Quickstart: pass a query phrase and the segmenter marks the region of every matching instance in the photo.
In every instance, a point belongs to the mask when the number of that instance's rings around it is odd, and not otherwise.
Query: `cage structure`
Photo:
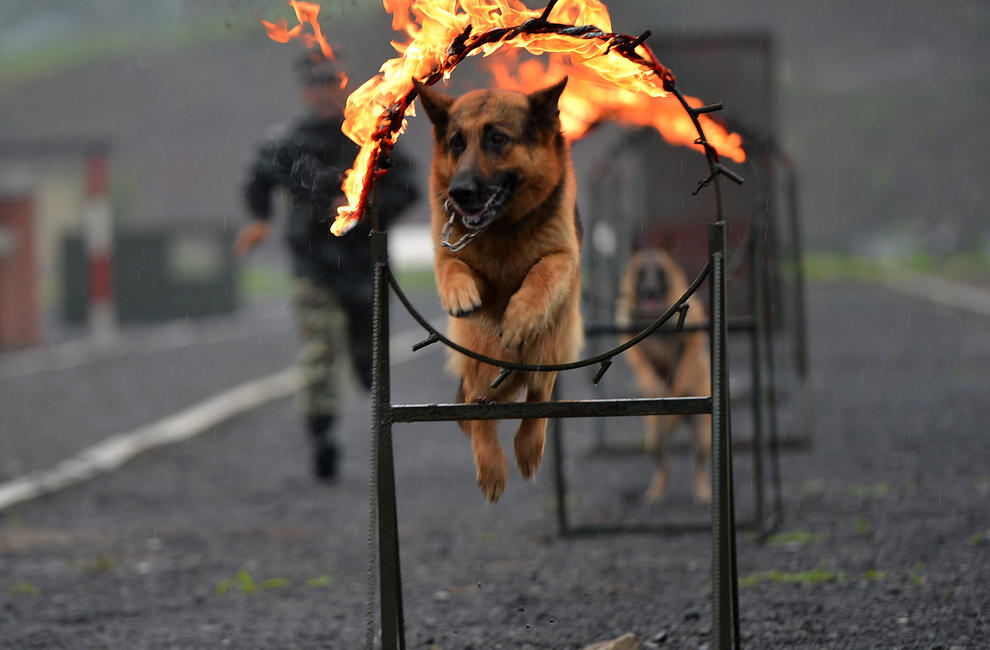
[[[733,369],[731,402],[737,429],[734,436],[736,451],[751,451],[752,468],[744,502],[750,504],[742,523],[765,535],[779,526],[782,518],[779,476],[779,449],[802,448],[811,443],[803,286],[795,168],[770,134],[776,132],[773,39],[766,33],[720,34],[716,37],[704,35],[658,36],[666,58],[697,79],[705,96],[723,99],[732,110],[717,114],[732,130],[744,134],[747,160],[741,169],[747,184],[727,195],[724,205],[727,243],[728,331],[745,343],[729,360]],[[588,347],[593,354],[608,346],[622,330],[613,323],[619,284],[635,241],[668,249],[690,277],[707,263],[702,222],[707,204],[684,189],[705,176],[704,162],[664,143],[652,130],[603,135],[600,155],[581,170],[585,194],[582,212],[587,234],[584,250],[584,304]],[[663,524],[584,514],[589,523],[575,523],[568,505],[578,499],[567,490],[559,423],[554,429],[556,500],[559,532],[569,534],[651,530],[663,533],[704,527],[695,517],[679,522],[666,517]],[[598,419],[589,423],[593,440],[589,453],[604,456],[644,455],[638,423],[623,427]],[[635,392],[622,373],[613,373],[592,392],[597,397]],[[667,329],[657,335],[677,335]]]

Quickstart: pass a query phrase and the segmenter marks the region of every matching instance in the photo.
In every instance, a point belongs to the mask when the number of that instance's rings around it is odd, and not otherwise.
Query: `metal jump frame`
[[[682,298],[657,320],[629,341],[605,353],[573,363],[550,366],[528,366],[491,359],[462,348],[435,330],[411,305],[389,269],[386,232],[375,229],[371,236],[374,271],[373,368],[372,393],[372,464],[370,492],[369,545],[373,551],[377,536],[378,584],[380,591],[381,648],[405,650],[405,639],[394,466],[391,425],[415,422],[529,418],[559,418],[690,414],[712,414],[712,462],[712,647],[721,650],[740,647],[733,478],[732,469],[727,357],[726,278],[726,246],[720,175],[741,184],[743,178],[722,165],[714,148],[708,144],[697,116],[722,109],[720,104],[692,108],[675,86],[671,91],[694,122],[711,173],[698,187],[711,185],[715,191],[716,219],[708,228],[709,261]],[[439,341],[459,352],[503,369],[495,381],[495,386],[513,371],[559,371],[599,365],[593,381],[599,381],[615,356],[652,334],[676,314],[683,316],[686,301],[707,277],[709,281],[712,395],[696,397],[586,400],[525,403],[395,405],[391,403],[389,349],[389,286],[407,309],[429,334],[426,339],[412,347],[416,350]],[[366,648],[374,648],[374,611],[375,564],[373,552],[369,564],[368,622]]]
[[[740,527],[753,528],[762,539],[779,528],[783,517],[780,481],[778,424],[775,397],[776,391],[771,327],[767,324],[765,296],[770,278],[768,272],[768,258],[764,240],[770,226],[766,216],[758,210],[752,219],[749,233],[741,250],[737,253],[748,257],[750,264],[747,280],[749,311],[747,315],[727,318],[727,332],[748,340],[750,357],[752,440],[745,445],[735,444],[736,451],[747,447],[753,456],[754,500],[752,518],[739,523]],[[635,523],[630,524],[618,523],[604,524],[572,523],[567,506],[567,482],[563,467],[564,447],[561,422],[555,420],[550,428],[554,453],[553,464],[558,530],[560,535],[571,536],[637,532],[654,533],[674,533],[705,529],[708,525],[700,521],[666,522],[659,524]],[[642,323],[623,328],[609,321],[585,325],[586,338],[638,333],[644,327]],[[708,325],[684,326],[680,322],[675,327],[661,328],[655,335],[676,336],[684,332],[708,329]],[[765,466],[767,450],[769,452],[772,510],[766,515]],[[603,445],[603,432],[599,431],[598,451],[627,451]],[[804,375],[806,366],[800,353],[804,347],[798,345],[799,372]],[[798,294],[798,302],[804,297]]]

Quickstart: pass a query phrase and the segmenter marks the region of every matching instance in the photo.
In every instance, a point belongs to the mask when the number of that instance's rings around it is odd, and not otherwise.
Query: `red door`
[[[0,195],[0,349],[33,345],[39,342],[39,320],[37,294],[36,261],[33,224],[32,220],[33,202],[31,194],[19,195]]]

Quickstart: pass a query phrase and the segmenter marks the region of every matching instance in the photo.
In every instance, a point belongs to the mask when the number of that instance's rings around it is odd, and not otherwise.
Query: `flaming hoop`
[[[406,116],[414,116],[413,102],[418,94],[410,81],[415,77],[428,86],[449,77],[454,68],[468,56],[481,53],[487,57],[507,43],[535,54],[565,53],[614,88],[658,98],[677,91],[675,75],[659,61],[645,41],[651,34],[648,30],[638,37],[611,32],[610,14],[600,0],[550,0],[542,10],[530,10],[518,0],[382,0],[393,16],[392,27],[409,35],[409,43],[392,43],[401,56],[386,61],[377,74],[348,96],[343,132],[361,147],[353,166],[347,173],[342,187],[348,203],[340,208],[330,231],[338,236],[347,232],[364,217],[375,181],[387,172],[389,152],[404,129]],[[713,154],[718,161],[719,147],[731,158],[740,162],[745,159],[739,135],[727,133],[721,126],[701,115],[715,108],[702,106],[700,101],[677,94],[683,105],[694,107],[685,131],[674,141]],[[697,140],[694,121],[707,119],[709,130],[724,137],[713,136],[713,142]],[[377,117],[368,110],[369,105],[386,107]]]

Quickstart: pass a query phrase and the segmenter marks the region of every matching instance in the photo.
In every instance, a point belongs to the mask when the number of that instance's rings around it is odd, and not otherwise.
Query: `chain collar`
[[[476,229],[471,229],[465,224],[465,227],[470,229],[458,241],[451,243],[450,238],[456,216],[455,212],[450,205],[450,198],[444,201],[443,206],[449,217],[448,221],[443,227],[441,235],[441,245],[451,250],[451,252],[458,252],[468,245],[472,239],[486,230],[490,223]]]

